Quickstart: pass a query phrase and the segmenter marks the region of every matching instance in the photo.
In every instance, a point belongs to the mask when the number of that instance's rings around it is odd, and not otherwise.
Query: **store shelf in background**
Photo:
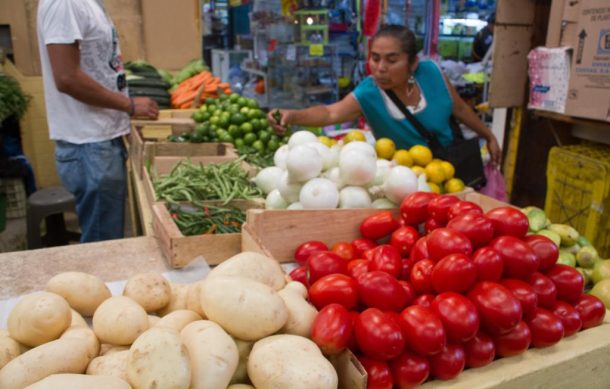
[[[541,110],[533,110],[534,114],[539,117],[541,117],[574,125],[580,125],[594,128],[598,129],[602,129],[610,131],[610,123],[602,121],[587,119],[578,118],[554,112]]]

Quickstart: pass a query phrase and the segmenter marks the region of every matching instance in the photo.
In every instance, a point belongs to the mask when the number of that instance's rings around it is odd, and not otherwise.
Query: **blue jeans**
[[[81,243],[123,238],[124,234],[126,187],[126,171],[125,162],[127,155],[121,137],[112,140],[85,144],[75,144],[63,141],[56,141],[56,148],[55,152],[57,171],[64,187],[76,197],[76,208],[81,231]]]

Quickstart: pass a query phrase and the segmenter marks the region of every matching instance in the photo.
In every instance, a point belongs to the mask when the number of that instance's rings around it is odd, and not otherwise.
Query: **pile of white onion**
[[[408,167],[397,165],[393,162],[377,158],[374,147],[366,142],[353,141],[344,145],[340,142],[330,148],[320,142],[314,134],[308,131],[298,131],[291,136],[288,143],[277,150],[274,156],[275,166],[262,169],[255,178],[255,184],[266,193],[266,209],[321,209],[344,208],[395,208],[405,196],[418,190],[430,191],[424,174],[419,177]]]

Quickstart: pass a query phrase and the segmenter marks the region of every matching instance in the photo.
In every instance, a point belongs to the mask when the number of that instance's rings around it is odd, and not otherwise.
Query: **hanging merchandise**
[[[366,0],[364,16],[363,29],[363,35],[367,37],[372,37],[377,30],[381,13],[381,0]]]

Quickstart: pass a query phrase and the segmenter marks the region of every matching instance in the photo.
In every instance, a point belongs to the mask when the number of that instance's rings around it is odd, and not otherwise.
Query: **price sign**
[[[320,44],[311,44],[309,47],[309,54],[312,56],[323,56],[324,54],[324,45]]]

